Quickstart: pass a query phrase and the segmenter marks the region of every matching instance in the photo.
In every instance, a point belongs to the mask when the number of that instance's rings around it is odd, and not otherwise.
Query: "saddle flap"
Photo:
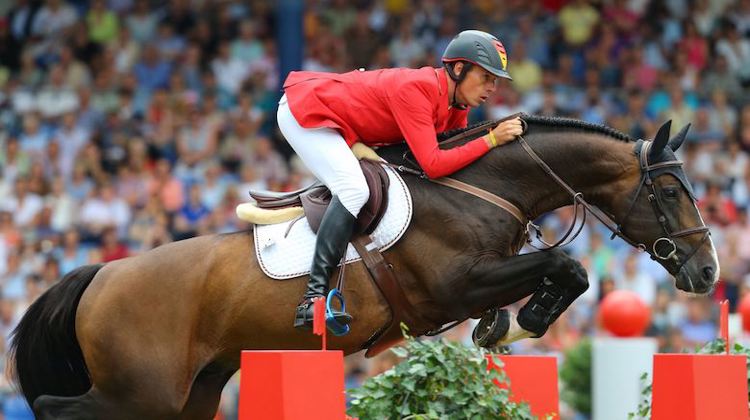
[[[388,192],[390,185],[390,180],[382,165],[380,163],[368,160],[362,160],[361,166],[370,191],[370,196],[366,204],[361,211],[358,219],[358,223],[361,228],[361,232],[368,235],[372,233],[379,223],[383,216],[388,206]]]
[[[327,187],[323,186],[321,187],[307,192],[300,196],[301,205],[303,206],[305,216],[313,232],[317,233],[319,227],[326,210],[332,198],[330,190]]]
[[[283,222],[273,224],[267,223],[257,223],[252,230],[255,247],[255,256],[264,273],[270,278],[280,280],[296,278],[309,273],[314,252],[316,235],[310,227],[307,218],[296,219],[288,216]],[[395,169],[383,167],[391,182],[388,193],[390,202],[387,210],[373,232],[370,236],[375,246],[382,251],[390,248],[404,235],[413,216],[412,199],[407,185]],[[351,243],[347,248],[345,260],[347,264],[362,259]],[[303,209],[299,207],[297,215],[303,215]],[[263,210],[275,214],[280,210]],[[254,209],[258,208],[254,205],[250,205]]]
[[[381,163],[363,159],[360,164],[370,192],[369,199],[358,215],[354,231],[354,235],[362,233],[369,234],[373,232],[384,215],[388,205],[388,191],[390,184],[390,180]],[[324,185],[304,193],[299,197],[309,225],[313,232],[317,233],[324,214],[332,198],[330,191]]]

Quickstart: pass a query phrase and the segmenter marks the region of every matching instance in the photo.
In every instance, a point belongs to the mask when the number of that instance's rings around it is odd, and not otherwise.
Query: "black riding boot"
[[[316,244],[311,270],[306,292],[301,303],[297,306],[294,327],[307,330],[312,328],[313,320],[313,311],[312,298],[319,297],[326,297],[329,290],[329,280],[334,269],[342,259],[353,232],[356,219],[343,205],[334,195],[324,215],[317,233]],[[353,318],[345,312],[333,311],[336,321],[342,324],[348,324]]]

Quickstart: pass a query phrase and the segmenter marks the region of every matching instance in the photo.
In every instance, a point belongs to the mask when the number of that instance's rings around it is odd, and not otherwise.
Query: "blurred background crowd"
[[[12,0],[0,2],[0,329],[0,346],[7,346],[7,337],[28,304],[64,274],[77,266],[135,255],[168,242],[208,233],[247,229],[234,215],[235,206],[246,199],[248,189],[292,190],[310,183],[312,177],[292,154],[275,125],[275,109],[284,76],[279,65],[276,3],[262,0]],[[653,309],[649,334],[658,337],[662,351],[677,351],[716,337],[715,300],[728,298],[734,307],[750,279],[750,225],[747,212],[750,201],[750,0],[510,0],[499,2],[488,0],[306,0],[303,21],[305,70],[342,72],[363,68],[438,66],[444,47],[459,30],[474,28],[494,33],[507,46],[512,83],[502,85],[486,105],[471,111],[471,122],[520,112],[573,117],[614,127],[637,138],[651,138],[660,124],[670,118],[674,129],[693,123],[681,155],[720,256],[722,282],[710,298],[691,298],[675,291],[673,280],[662,268],[618,240],[611,241],[603,227],[591,222],[568,251],[587,266],[591,287],[542,339],[521,341],[514,352],[558,354],[585,336],[603,334],[595,316],[598,301],[611,289],[633,289]],[[389,355],[370,361],[355,357],[348,361],[350,385],[385,369],[393,360]],[[546,236],[561,235],[572,218],[572,211],[564,209],[543,219]],[[470,344],[471,325],[465,324],[446,334]],[[236,410],[231,383],[223,413],[230,419]]]

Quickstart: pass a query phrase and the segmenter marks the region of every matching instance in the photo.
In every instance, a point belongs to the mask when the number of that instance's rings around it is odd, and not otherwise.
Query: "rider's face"
[[[457,97],[458,101],[471,107],[475,107],[479,106],[486,101],[489,96],[495,91],[499,78],[490,73],[478,66],[472,66],[466,77],[458,86]],[[456,64],[456,74],[463,70],[463,63]]]

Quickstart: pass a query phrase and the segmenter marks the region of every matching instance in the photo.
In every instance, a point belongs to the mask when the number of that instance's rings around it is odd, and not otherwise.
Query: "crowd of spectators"
[[[104,262],[145,252],[162,244],[199,235],[247,228],[233,213],[251,187],[291,191],[311,181],[311,177],[284,142],[274,122],[281,78],[274,30],[279,19],[273,1],[191,0],[17,0],[0,2],[0,323],[0,347],[7,347],[7,336],[29,303],[70,269],[87,263]],[[750,163],[750,0],[510,0],[502,2],[487,0],[304,0],[304,70],[342,72],[360,68],[437,66],[444,47],[461,29],[480,28],[498,36],[507,47],[512,84],[501,83],[493,99],[470,113],[472,122],[519,112],[573,117],[614,127],[637,138],[651,138],[660,124],[670,118],[676,129],[691,121],[692,128],[681,153],[720,258],[722,283],[710,298],[692,298],[677,292],[667,272],[620,241],[610,242],[603,228],[591,222],[568,251],[587,266],[592,288],[541,339],[522,341],[513,350],[528,353],[560,353],[584,336],[603,334],[596,320],[597,303],[609,289],[631,289],[640,295],[654,311],[650,334],[659,338],[661,350],[680,350],[716,337],[714,300],[727,297],[734,307],[750,281]],[[367,362],[355,357],[348,361],[351,384],[386,368],[392,361],[389,355]],[[564,209],[544,219],[546,232],[559,235],[573,215]],[[449,333],[452,338],[470,342],[470,324]],[[229,392],[224,411],[229,418],[236,407]]]

